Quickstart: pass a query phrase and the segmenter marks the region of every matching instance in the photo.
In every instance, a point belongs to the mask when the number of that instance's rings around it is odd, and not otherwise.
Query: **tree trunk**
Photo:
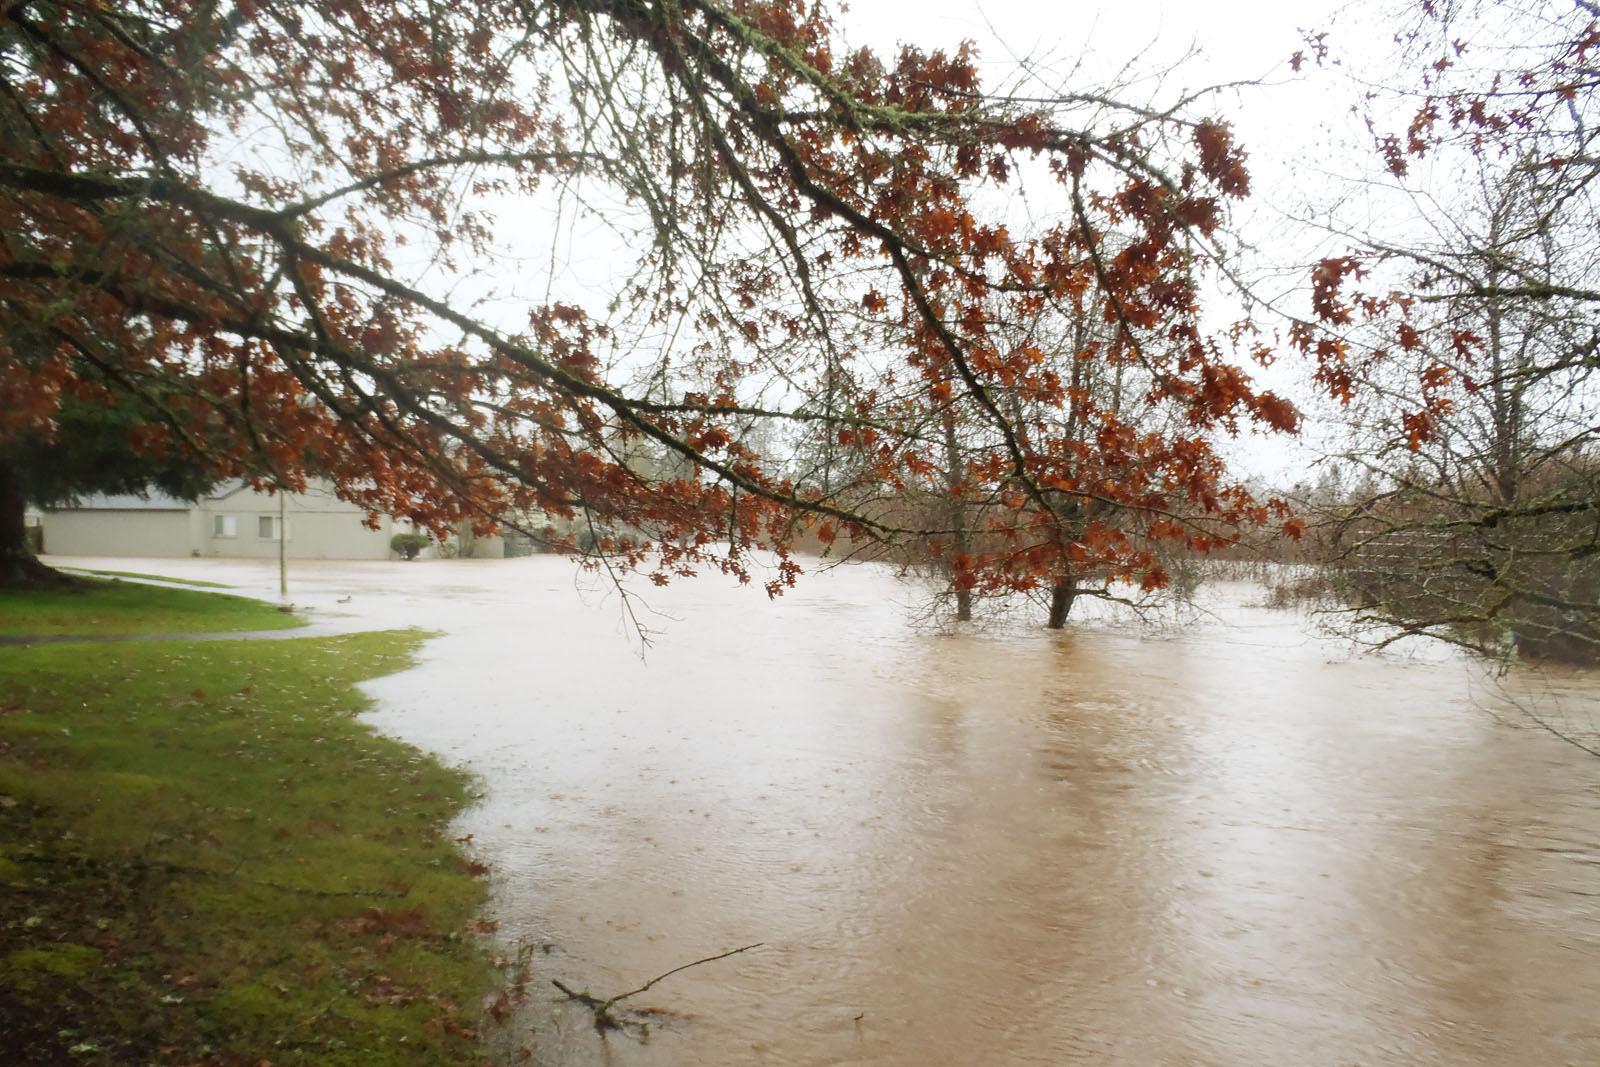
[[[947,465],[946,484],[950,492],[949,515],[954,535],[955,554],[964,555],[970,553],[970,539],[967,523],[966,510],[957,495],[961,482],[961,457],[957,437],[953,410],[947,406],[943,414],[943,431]],[[956,599],[956,617],[958,621],[970,621],[972,614],[972,597],[970,589],[957,587],[955,591]]]
[[[1069,575],[1059,579],[1052,589],[1051,600],[1047,625],[1049,629],[1063,629],[1076,595],[1076,582],[1074,576]]]
[[[25,497],[19,473],[11,460],[0,457],[0,588],[68,586],[78,584],[76,580],[39,562],[27,542],[25,520]]]

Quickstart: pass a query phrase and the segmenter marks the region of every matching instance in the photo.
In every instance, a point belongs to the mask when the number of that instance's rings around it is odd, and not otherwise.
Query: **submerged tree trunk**
[[[958,494],[961,483],[961,457],[957,437],[953,410],[947,406],[943,415],[943,432],[947,466],[946,483],[950,492],[949,515],[954,537],[954,546],[957,555],[967,555],[971,549],[966,510]],[[972,614],[972,595],[970,589],[959,586],[955,589],[956,605],[956,617],[958,621],[970,621]]]
[[[27,540],[25,521],[25,496],[19,472],[11,460],[0,456],[0,588],[76,585],[76,580],[41,563],[35,556]]]
[[[955,592],[956,598],[956,617],[958,621],[970,621],[972,616],[972,595],[970,590],[965,588],[957,588]]]
[[[1051,600],[1047,625],[1049,629],[1063,629],[1076,595],[1076,577],[1070,574],[1059,579],[1052,589]]]

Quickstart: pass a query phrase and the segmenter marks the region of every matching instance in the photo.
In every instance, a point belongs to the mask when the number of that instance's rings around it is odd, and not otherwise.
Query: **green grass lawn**
[[[465,780],[408,746],[373,734],[356,717],[367,704],[353,683],[406,666],[423,636],[410,631],[280,641],[51,645],[0,649],[0,1024],[8,1064],[169,1064],[384,1067],[475,1064],[483,1057],[474,1029],[498,976],[471,931],[485,896],[482,870],[465,857],[447,826],[469,797]]]
[[[242,597],[112,580],[86,579],[74,590],[0,590],[0,634],[35,634],[178,633],[278,629],[304,625],[304,621],[265,602]]]

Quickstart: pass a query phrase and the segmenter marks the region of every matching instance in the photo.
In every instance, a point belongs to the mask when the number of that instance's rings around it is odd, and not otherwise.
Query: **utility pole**
[[[279,511],[278,525],[280,593],[280,597],[287,601],[286,542],[287,538],[286,513],[286,498],[285,491],[280,483],[278,487]]]

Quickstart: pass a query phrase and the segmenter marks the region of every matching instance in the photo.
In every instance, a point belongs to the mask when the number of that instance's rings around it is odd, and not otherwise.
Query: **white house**
[[[286,530],[280,530],[280,499],[234,480],[194,503],[152,493],[147,498],[129,495],[86,495],[76,505],[42,511],[43,551],[55,555],[176,557],[201,556],[277,558],[279,535],[286,533],[286,556],[298,559],[391,559],[390,540],[396,532],[411,532],[411,524],[381,516],[377,530],[364,525],[365,510],[338,499],[327,485],[313,485],[305,494],[288,494],[285,501]],[[471,546],[471,555],[499,555],[500,538],[478,538]]]
[[[153,492],[148,499],[127,495],[96,494],[84,496],[76,506],[41,511],[42,551],[55,555],[144,556],[186,556],[196,554],[199,520],[193,504]]]

